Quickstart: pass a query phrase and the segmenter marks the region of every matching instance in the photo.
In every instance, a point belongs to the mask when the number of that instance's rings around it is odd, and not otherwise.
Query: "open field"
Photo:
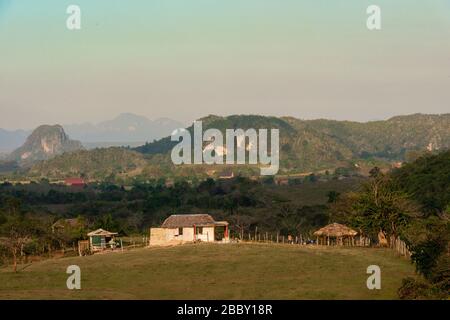
[[[387,249],[345,247],[336,248],[274,244],[200,244],[161,248],[144,248],[128,251],[82,257],[52,259],[33,264],[16,274],[12,273],[10,268],[0,268],[0,299],[7,299],[397,299],[396,292],[401,283],[401,279],[414,274],[414,269],[408,260],[399,257],[393,252]],[[67,290],[66,285],[66,267],[74,264],[81,267],[81,290]],[[366,286],[366,269],[371,264],[379,265],[381,269],[381,290],[368,290]]]

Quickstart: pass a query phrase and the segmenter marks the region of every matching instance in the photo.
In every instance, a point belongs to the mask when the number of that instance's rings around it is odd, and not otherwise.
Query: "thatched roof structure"
[[[161,227],[164,228],[170,228],[191,227],[196,226],[203,227],[214,226],[220,224],[222,225],[226,223],[224,222],[217,223],[210,215],[206,214],[183,214],[181,215],[172,215],[167,218],[163,223]]]
[[[314,233],[315,236],[322,236],[335,237],[350,236],[354,236],[358,234],[358,232],[344,225],[337,223],[332,223],[320,229],[315,232]]]

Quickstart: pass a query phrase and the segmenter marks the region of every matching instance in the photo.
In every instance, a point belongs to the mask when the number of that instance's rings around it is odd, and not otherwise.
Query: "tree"
[[[335,203],[331,205],[332,216],[337,219],[359,229],[363,233],[373,239],[377,239],[378,232],[382,232],[387,238],[392,237],[397,238],[400,234],[402,229],[406,227],[409,220],[413,217],[418,215],[418,206],[408,198],[406,194],[395,189],[389,177],[379,172],[362,186],[362,190],[359,192],[350,193],[341,198]]]
[[[27,243],[31,241],[32,237],[32,232],[33,228],[31,220],[27,219],[24,214],[18,213],[11,214],[6,214],[6,220],[0,227],[0,234],[3,236],[2,240],[2,244],[5,246],[12,256],[13,260],[13,271],[17,273],[17,264],[18,256],[23,252],[23,248]]]
[[[371,178],[375,178],[379,176],[380,174],[381,176],[381,171],[379,167],[375,167],[373,168],[369,171],[369,175]]]
[[[328,199],[327,202],[330,203],[336,203],[336,202],[338,199],[340,195],[340,193],[335,191],[329,191],[327,194]]]
[[[290,204],[286,203],[281,205],[278,209],[277,218],[277,225],[281,227],[281,233],[283,234],[287,234],[296,233],[297,229],[297,224],[295,212],[295,208]]]
[[[442,218],[446,210],[446,207],[450,205],[450,151],[446,151],[439,154],[420,158],[413,163],[409,163],[394,171],[391,176],[398,188],[409,194],[413,199],[422,205],[422,212],[428,216],[434,215]]]
[[[6,209],[10,215],[14,215],[18,213],[20,211],[21,205],[22,204],[20,199],[14,197],[10,197],[6,199],[5,204]]]
[[[439,261],[445,259],[441,257],[448,256],[447,249],[450,243],[450,222],[441,219],[437,217],[429,217],[426,219],[418,219],[412,222],[404,232],[404,237],[409,246],[412,253],[411,259],[416,265],[416,270],[428,280],[432,280],[438,273],[436,269]],[[448,277],[446,281],[450,281]]]
[[[100,219],[97,220],[96,225],[97,228],[100,228],[111,231],[120,229],[120,227],[113,217],[111,213],[108,213],[101,216]]]
[[[228,219],[230,225],[239,236],[240,239],[243,240],[245,236],[244,233],[249,230],[250,226],[255,223],[255,219],[252,217],[248,215],[237,213],[236,214],[229,216]],[[229,230],[232,231],[234,230]]]

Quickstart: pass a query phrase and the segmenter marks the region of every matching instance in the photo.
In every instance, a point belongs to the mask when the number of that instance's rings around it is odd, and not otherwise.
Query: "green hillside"
[[[30,170],[28,174],[32,176],[51,178],[57,178],[75,176],[80,176],[92,179],[103,179],[112,175],[132,175],[140,173],[147,163],[142,154],[123,148],[116,147],[106,148],[107,149],[82,150],[70,153],[66,153],[49,160],[40,162],[34,165]]]
[[[424,211],[428,213],[437,213],[446,211],[450,214],[450,150],[436,155],[426,157],[422,157],[411,163],[407,164],[401,168],[394,171],[392,175],[395,182],[401,189],[421,204]]]
[[[398,116],[385,121],[375,121],[364,123],[346,121],[324,120],[301,120],[290,117],[279,118],[248,115],[236,115],[227,117],[211,116],[203,118],[203,129],[216,128],[223,132],[227,129],[241,128],[245,130],[249,128],[276,128],[280,130],[280,158],[282,170],[305,172],[347,165],[355,161],[364,161],[368,159],[377,158],[389,161],[403,161],[408,152],[446,149],[450,147],[450,114],[438,115],[428,115],[416,114],[407,116]],[[168,153],[177,142],[170,141],[170,136],[155,142],[134,149],[139,152],[152,155]],[[193,131],[192,125],[188,130]]]
[[[401,283],[401,279],[414,274],[412,265],[405,259],[400,258],[393,252],[387,249],[365,248],[323,248],[275,244],[253,244],[206,245],[189,245],[166,248],[148,248],[108,254],[48,260],[33,264],[21,272],[16,274],[5,268],[0,268],[0,299],[238,299],[397,299],[397,290]],[[382,270],[382,290],[368,290],[366,284],[367,277],[366,270],[370,264],[378,264]],[[66,267],[75,264],[81,268],[81,290],[67,290],[66,285]]]
[[[390,163],[407,159],[410,155],[444,150],[450,148],[450,114],[436,115],[415,114],[407,116],[398,116],[385,121],[375,121],[364,123],[345,121],[323,120],[302,120],[290,117],[281,118],[249,115],[236,115],[225,117],[211,115],[201,119],[203,123],[203,129],[216,128],[223,132],[227,129],[248,129],[275,128],[280,130],[280,169],[278,174],[289,174],[315,172],[343,168],[347,170],[363,172],[374,166],[390,167]],[[138,147],[132,150],[121,148],[98,149],[90,151],[82,151],[63,155],[35,165],[29,172],[32,176],[42,176],[57,177],[84,174],[90,178],[103,179],[111,175],[126,177],[132,176],[153,177],[205,177],[209,175],[218,176],[225,170],[224,166],[196,165],[173,166],[169,153],[178,142],[172,142],[169,136],[158,141]],[[245,175],[259,175],[258,166],[233,166],[233,172]],[[186,128],[192,133],[193,127]]]

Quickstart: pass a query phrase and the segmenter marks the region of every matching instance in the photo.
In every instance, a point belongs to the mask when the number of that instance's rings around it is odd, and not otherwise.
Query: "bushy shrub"
[[[411,277],[408,277],[402,280],[402,286],[399,288],[398,293],[400,299],[409,300],[427,300],[434,299],[432,300],[441,299],[448,299],[448,293],[444,292],[436,286],[425,280],[415,279]]]
[[[436,265],[433,269],[432,275],[430,280],[438,289],[449,296],[450,296],[450,254],[444,254],[437,260]]]

